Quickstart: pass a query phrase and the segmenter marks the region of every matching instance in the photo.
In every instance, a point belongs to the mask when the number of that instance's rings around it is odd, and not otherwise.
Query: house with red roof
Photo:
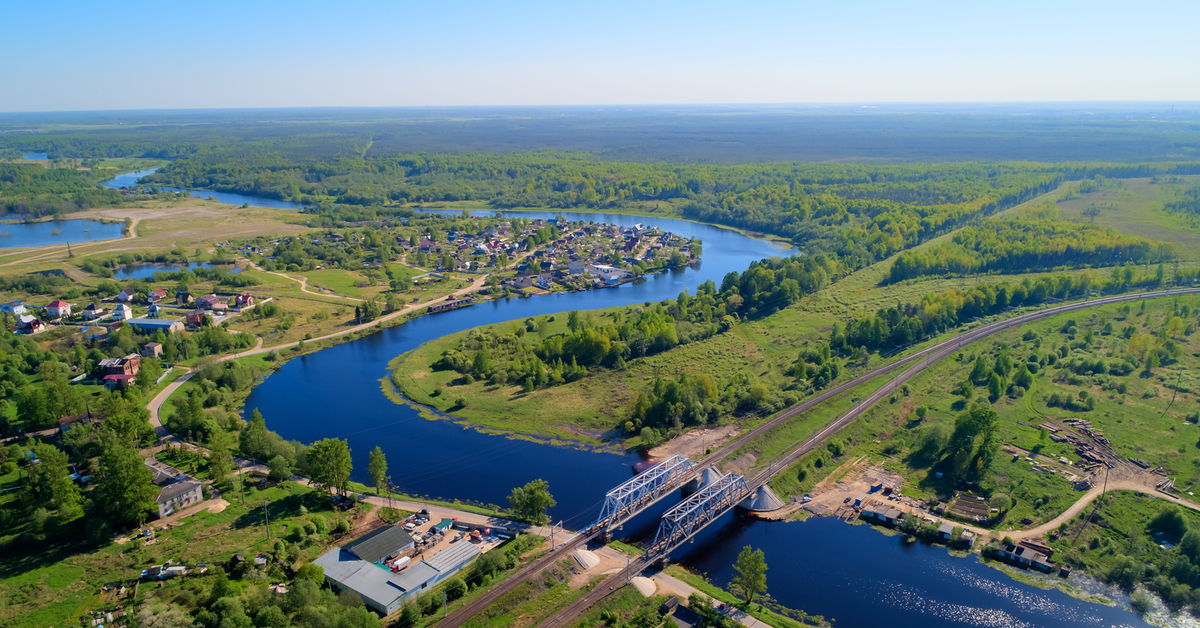
[[[70,317],[72,305],[70,303],[60,300],[56,300],[47,305],[47,311],[49,317],[56,318]]]

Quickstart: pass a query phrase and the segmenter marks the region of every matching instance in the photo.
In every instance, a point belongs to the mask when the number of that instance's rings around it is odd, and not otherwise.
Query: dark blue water
[[[28,160],[48,160],[48,154],[29,153],[22,153],[22,158]]]
[[[7,248],[37,247],[58,244],[76,243],[86,241],[116,239],[121,238],[123,228],[121,224],[113,223],[108,224],[86,220],[74,219],[70,220],[33,223],[0,223],[0,249]]]
[[[184,190],[177,188],[165,186],[151,186],[159,189],[177,192],[187,192],[190,196],[200,198],[212,198],[219,202],[235,205],[248,204],[252,206],[286,209],[303,209],[302,205],[286,201],[221,192],[201,190]],[[104,183],[105,187],[116,189],[123,187],[132,187],[137,185],[137,180],[156,171],[158,169],[149,169],[120,175]]]
[[[114,272],[115,278],[128,279],[142,279],[151,277],[156,272],[178,272],[185,269],[210,268],[212,264],[205,262],[192,262],[187,264],[174,264],[140,263],[123,266]],[[234,274],[240,273],[242,269],[229,265],[219,266]]]
[[[714,584],[727,585],[734,574],[732,566],[744,545],[763,549],[768,567],[767,575],[768,593],[787,606],[837,619],[835,626],[909,626],[925,628],[974,626],[1028,628],[1145,626],[1150,625],[1126,610],[1080,601],[1057,590],[1043,590],[1013,581],[997,570],[983,564],[975,557],[951,558],[944,547],[904,542],[902,536],[885,536],[866,526],[851,526],[830,518],[813,519],[806,522],[768,523],[739,518],[729,514],[699,534],[695,543],[679,549],[673,557],[700,573],[706,573]]]

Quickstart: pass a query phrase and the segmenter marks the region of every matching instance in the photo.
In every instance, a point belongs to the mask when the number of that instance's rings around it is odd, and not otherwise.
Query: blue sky
[[[465,2],[452,0],[412,2],[221,0],[203,2],[61,1],[55,2],[6,2],[0,18],[0,111],[239,107],[870,102],[935,102],[1200,100],[1200,2],[1193,0],[926,2],[705,2]]]

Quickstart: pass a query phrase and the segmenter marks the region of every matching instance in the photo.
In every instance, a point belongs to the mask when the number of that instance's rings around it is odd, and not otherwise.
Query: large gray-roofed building
[[[336,591],[349,590],[357,594],[368,607],[385,616],[399,609],[403,602],[406,591],[397,585],[396,580],[400,577],[374,563],[362,560],[341,548],[334,548],[313,562],[323,568],[327,583]]]
[[[400,526],[391,525],[381,528],[359,538],[342,547],[352,553],[360,559],[372,563],[377,563],[393,553],[414,546],[414,539]]]

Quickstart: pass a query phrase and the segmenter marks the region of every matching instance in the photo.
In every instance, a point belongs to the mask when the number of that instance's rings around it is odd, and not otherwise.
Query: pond
[[[154,273],[163,272],[178,272],[185,269],[208,268],[214,267],[210,262],[192,262],[187,264],[177,263],[136,263],[122,266],[114,271],[114,277],[121,279],[146,279],[152,277]],[[234,274],[242,273],[242,269],[229,265],[217,265],[218,268],[223,268]]]
[[[31,223],[0,223],[0,249],[11,248],[37,247],[58,244],[62,245],[87,241],[118,239],[122,237],[123,227],[120,223],[104,223],[80,219]]]
[[[22,153],[22,158],[28,160],[48,160],[48,154],[32,153]]]

